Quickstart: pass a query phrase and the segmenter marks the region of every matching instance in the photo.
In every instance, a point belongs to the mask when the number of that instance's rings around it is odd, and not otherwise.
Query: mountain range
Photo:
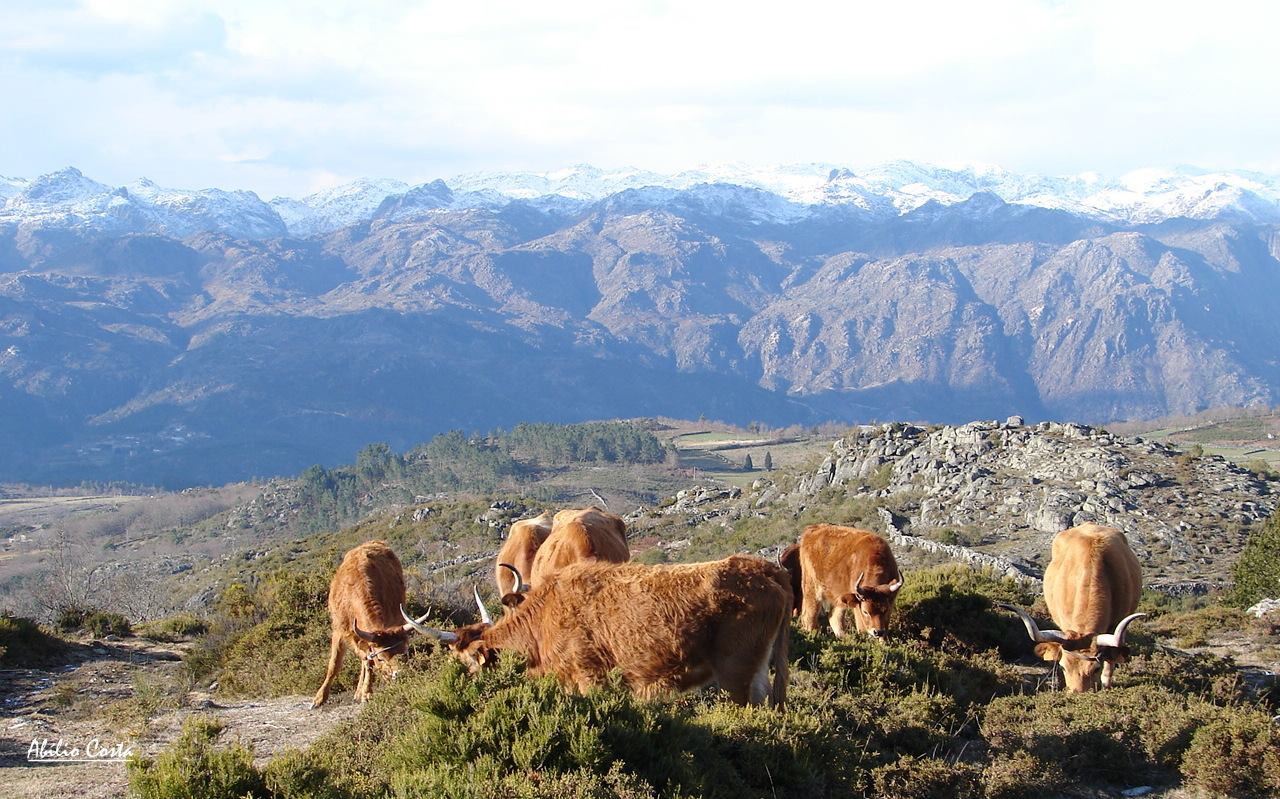
[[[1,479],[50,482],[120,479],[178,486],[297,471],[312,463],[346,462],[362,444],[380,439],[402,449],[444,429],[483,430],[527,420],[569,421],[618,416],[669,415],[779,424],[900,418],[957,421],[1008,414],[1096,421],[1192,412],[1209,407],[1276,402],[1279,394],[1280,179],[1251,173],[1148,169],[1118,178],[1025,176],[993,168],[950,169],[898,162],[862,170],[815,164],[769,169],[718,167],[671,174],[576,167],[549,173],[483,173],[418,184],[369,179],[298,199],[262,200],[250,191],[164,189],[146,180],[111,188],[70,168],[34,179],[0,178],[0,410]]]

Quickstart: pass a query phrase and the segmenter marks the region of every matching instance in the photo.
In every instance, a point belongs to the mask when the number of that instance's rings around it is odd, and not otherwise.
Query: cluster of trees
[[[498,430],[486,436],[468,436],[457,430],[443,433],[401,455],[384,443],[369,444],[358,453],[354,464],[329,469],[316,464],[299,475],[300,515],[304,527],[320,529],[359,518],[381,501],[412,502],[414,497],[438,492],[463,490],[489,492],[502,488],[514,488],[521,482],[535,479],[543,470],[581,463],[659,463],[667,456],[665,447],[651,432],[633,422],[603,422],[576,424],[521,424],[509,432]]]
[[[571,425],[549,424],[519,424],[508,434],[502,437],[510,451],[531,460],[547,464],[578,463],[661,463],[667,455],[662,444],[652,433],[633,423],[607,422],[596,422]]]

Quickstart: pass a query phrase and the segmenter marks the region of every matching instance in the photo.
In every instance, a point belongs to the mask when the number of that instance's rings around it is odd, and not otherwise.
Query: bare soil
[[[114,641],[91,639],[75,646],[66,663],[46,668],[0,670],[0,794],[7,799],[102,799],[127,796],[126,764],[116,761],[41,763],[27,760],[34,742],[47,741],[47,749],[80,750],[79,757],[121,745],[144,757],[155,756],[178,737],[183,721],[195,713],[208,714],[224,724],[223,741],[239,741],[252,748],[259,765],[285,749],[305,747],[343,720],[353,717],[358,708],[347,695],[334,695],[322,710],[309,711],[310,696],[231,701],[213,698],[207,691],[185,689],[181,646],[131,638]]]

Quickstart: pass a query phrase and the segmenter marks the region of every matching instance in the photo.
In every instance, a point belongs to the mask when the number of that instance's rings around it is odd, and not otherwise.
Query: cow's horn
[[[431,636],[445,643],[454,643],[457,639],[457,635],[451,632],[443,631],[423,626],[420,622],[411,618],[401,605],[400,609],[403,617],[408,625],[418,632],[422,634]]]
[[[477,586],[473,586],[473,593],[478,607],[482,622],[487,625],[492,625],[493,622],[491,617],[479,595]]]
[[[519,570],[514,565],[507,563],[498,563],[499,567],[508,569],[514,574],[516,583],[512,591],[514,593],[521,593],[528,592],[531,588],[530,584],[525,583]]]
[[[897,578],[888,585],[887,587],[890,593],[896,594],[902,587],[904,583],[904,579],[900,571]]]
[[[1134,613],[1121,620],[1117,625],[1113,633],[1109,634],[1099,634],[1095,640],[1097,646],[1119,647],[1124,645],[1127,628],[1136,619],[1149,615],[1145,613]]]
[[[1023,623],[1032,641],[1036,643],[1051,642],[1061,643],[1067,640],[1066,636],[1058,630],[1041,630],[1031,616],[1023,609],[1014,605],[1000,602],[998,606],[1016,613]]]
[[[865,576],[865,569],[859,575],[855,582],[854,589],[854,594],[860,598],[862,594],[862,581]]]
[[[371,643],[375,643],[377,642],[374,636],[358,627],[356,622],[353,619],[352,624],[352,630],[355,635],[361,639]]]

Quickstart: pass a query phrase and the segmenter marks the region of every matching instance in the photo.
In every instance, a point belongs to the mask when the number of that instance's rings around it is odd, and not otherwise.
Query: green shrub
[[[1250,533],[1240,556],[1232,568],[1233,585],[1228,597],[1229,602],[1238,607],[1248,607],[1265,598],[1277,598],[1280,594],[1280,513],[1276,513]]]
[[[983,713],[982,728],[990,748],[990,763],[1018,756],[1030,781],[1019,786],[1016,772],[988,769],[989,786],[997,786],[1002,796],[1033,795],[1043,788],[1038,774],[1045,769],[1058,769],[1071,781],[1095,781],[1131,785],[1137,780],[1171,784],[1181,777],[1202,787],[1235,795],[1248,794],[1273,795],[1280,784],[1280,757],[1268,714],[1241,707],[1224,707],[1155,687],[1141,686],[1081,694],[1046,693],[1027,697],[1007,697],[994,700]]]
[[[126,636],[131,633],[131,626],[128,620],[120,614],[91,608],[67,607],[58,612],[56,623],[58,629],[64,632],[83,631],[95,637],[103,637],[107,635]]]
[[[876,767],[872,772],[873,795],[878,799],[964,799],[968,797],[983,799],[982,770],[977,766],[930,757],[905,756],[892,763]]]
[[[154,759],[136,757],[128,762],[127,769],[131,790],[141,799],[241,799],[247,796],[260,796],[266,791],[262,776],[253,765],[252,753],[239,744],[218,748],[214,745],[222,730],[221,725],[207,717],[193,716],[185,722],[180,736],[174,744]]]
[[[1007,753],[1002,753],[990,759],[983,772],[982,778],[987,799],[1037,799],[1062,793],[1062,788],[1071,782],[1059,764],[1038,759],[1028,751],[1017,750]]]
[[[248,628],[232,623],[233,629],[225,632],[220,660],[219,690],[227,695],[276,696],[314,691],[323,678],[327,661],[331,629],[327,608],[329,575],[316,571],[292,573],[281,570],[270,576],[250,599],[236,595],[236,603],[252,605],[264,619]],[[349,685],[356,666],[355,659],[347,655],[344,682]]]
[[[135,632],[142,637],[155,641],[172,643],[207,633],[209,629],[208,623],[192,614],[188,613],[182,613],[173,616],[144,623],[136,627]]]
[[[1280,479],[1280,472],[1267,461],[1259,458],[1239,464],[1244,468],[1252,472],[1261,479],[1266,480],[1275,480]]]
[[[1111,783],[1134,780],[1171,781],[1176,777],[1179,760],[1201,720],[1189,711],[1184,699],[1156,688],[1143,687],[1082,694],[1043,693],[1032,696],[1003,697],[992,702],[985,711],[981,725],[994,759],[1020,751],[1029,752],[1037,762],[1058,764],[1071,779],[1102,780]]]
[[[62,658],[68,648],[68,644],[56,636],[49,633],[34,621],[28,618],[6,614],[0,615],[0,664],[10,667],[27,667],[45,664]]]
[[[1272,797],[1280,795],[1280,738],[1265,715],[1255,714],[1233,714],[1212,721],[1196,731],[1182,761],[1182,770],[1189,783],[1215,793],[1233,797],[1244,796]]]
[[[985,703],[995,696],[1018,692],[1021,688],[1021,680],[1017,672],[989,653],[969,657],[930,647],[919,641],[888,643],[863,636],[848,636],[836,640],[821,630],[811,634],[797,629],[792,636],[793,656],[813,672],[816,680],[842,690],[858,693],[886,691],[896,695],[904,695],[923,690],[940,692],[962,709],[976,703]]]
[[[1001,601],[1029,607],[1034,598],[1030,591],[1013,580],[960,565],[950,564],[907,573],[896,603],[894,631],[902,636],[923,641],[951,652],[976,652],[996,648],[1007,656],[1025,652],[1027,645],[1027,636],[1020,622],[1010,614],[993,606]]]
[[[1257,696],[1242,677],[1240,672],[1231,660],[1204,653],[1195,654],[1164,650],[1136,651],[1126,663],[1116,669],[1116,683],[1120,686],[1150,686],[1163,688],[1171,692],[1197,698],[1217,705],[1232,705],[1250,702],[1271,702],[1269,690]]]

